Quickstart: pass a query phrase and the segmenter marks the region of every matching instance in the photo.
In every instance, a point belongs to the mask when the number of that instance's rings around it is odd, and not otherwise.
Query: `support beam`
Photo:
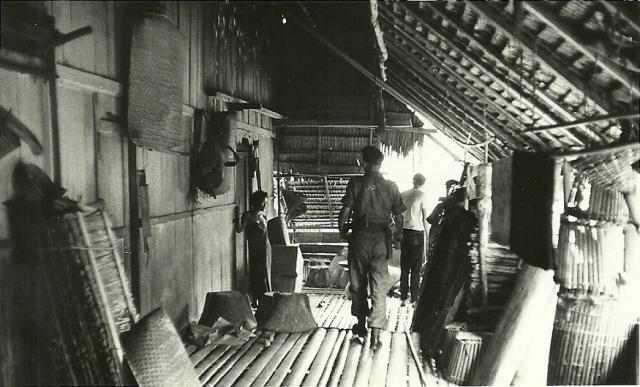
[[[587,58],[597,63],[601,69],[621,83],[624,87],[628,88],[635,97],[640,96],[640,89],[636,80],[630,79],[626,73],[620,71],[620,69],[612,66],[607,61],[602,61],[599,54],[593,52],[588,43],[582,38],[574,34],[566,24],[561,21],[559,17],[544,8],[544,2],[528,1],[521,2],[525,9],[561,36],[564,40],[572,45]]]
[[[481,116],[476,115],[474,111],[467,112],[462,106],[467,106],[468,102],[463,101],[457,94],[450,94],[449,96],[455,101],[456,105],[446,106],[443,101],[447,99],[447,92],[446,88],[440,88],[427,80],[428,78],[417,76],[413,74],[417,85],[423,85],[416,92],[419,94],[424,94],[436,97],[436,103],[448,110],[452,107],[462,111],[465,115],[466,119],[471,120],[468,124],[471,127],[483,128],[485,123],[483,123]],[[495,133],[500,133],[505,135],[505,132],[492,123],[488,122],[485,124]],[[480,142],[484,140],[484,128],[475,132],[480,137],[474,142]],[[514,146],[512,142],[510,146]]]
[[[535,45],[532,39],[523,34],[519,36],[514,36],[515,25],[511,25],[506,22],[505,18],[494,9],[492,5],[486,4],[477,4],[473,2],[464,3],[479,16],[484,18],[492,23],[500,33],[513,42],[519,41],[526,50],[532,54],[536,52]],[[576,76],[570,73],[566,64],[555,58],[552,53],[537,53],[537,58],[542,66],[555,77],[573,85],[575,89],[580,90],[584,87],[584,80],[580,79]],[[600,95],[591,95],[587,97],[601,114],[606,114],[611,107],[604,96]],[[571,119],[572,113],[563,108],[570,117],[566,117]]]
[[[385,35],[389,41],[389,47],[399,62],[400,58],[406,63],[412,63],[409,67],[419,72],[422,79],[428,79],[437,78],[437,76],[428,73],[424,63],[419,63],[404,49],[398,46],[402,44],[394,38],[393,33],[387,32]],[[517,126],[521,123],[501,106],[478,91],[474,85],[472,85],[456,72],[446,67],[439,66],[451,76],[455,78],[465,87],[471,92],[477,95],[478,99],[482,101],[486,101],[492,106],[515,126]],[[427,51],[424,47],[420,47],[418,42],[414,40],[414,48],[422,52],[428,53],[434,63],[441,61],[434,55]],[[498,128],[495,133],[501,135],[501,140],[507,143],[511,143],[508,139],[512,135]],[[535,142],[544,149],[549,149],[548,145],[543,142],[536,137],[533,138]],[[383,18],[396,28],[401,29],[392,21],[383,16]],[[491,120],[495,120],[498,125],[503,125],[493,115]],[[441,79],[444,88],[450,88],[446,84],[446,80]],[[414,39],[404,31],[399,30],[404,33],[407,39]],[[468,100],[470,97],[463,93],[458,93],[463,95]],[[525,146],[532,146],[528,142],[524,141]],[[558,140],[553,139],[556,143]],[[470,101],[472,105],[474,101]],[[477,108],[475,110],[482,110]]]
[[[640,35],[640,22],[637,18],[637,15],[629,15],[626,13],[615,4],[617,3],[610,0],[599,0],[600,4],[602,4],[605,9],[614,17],[618,17],[626,22],[630,27],[636,31],[636,33]]]
[[[571,122],[528,129],[518,134],[531,133],[543,132],[545,131],[566,129],[586,124],[591,124],[606,121],[637,118],[640,117],[640,112],[629,112],[625,113],[618,113],[601,116],[592,117],[576,120]]]
[[[452,115],[446,115],[438,112],[437,107],[439,102],[428,101],[423,98],[434,98],[433,96],[416,89],[406,81],[397,77],[393,72],[389,72],[390,81],[403,88],[412,95],[416,96],[418,101],[418,105],[430,111],[433,116],[439,117],[438,120],[443,126],[443,131],[452,131],[455,135],[447,134],[453,139],[459,142],[464,142],[469,134],[464,128],[468,126],[464,122],[462,118],[455,113]],[[478,160],[482,160],[482,154],[475,147],[468,150]],[[492,157],[498,158],[504,157],[504,152],[501,148],[499,153],[496,153],[501,157],[496,157],[496,154],[492,154]],[[475,141],[480,141],[480,139],[472,138]],[[444,106],[443,110],[447,110],[448,108]],[[457,135],[459,139],[455,139]]]
[[[461,77],[457,70],[461,69],[465,75],[471,78],[476,82],[482,85],[485,89],[495,100],[489,99],[494,107],[500,108],[504,115],[508,118],[513,117],[509,111],[501,106],[497,101],[507,106],[515,107],[507,99],[493,89],[490,84],[488,85],[478,76],[467,70],[459,63],[451,58],[441,47],[422,37],[418,40],[409,33],[401,28],[412,30],[413,28],[405,21],[386,11],[380,15],[382,15],[395,29],[399,30],[406,39],[411,40],[418,50],[427,54],[434,58],[442,64],[444,69],[449,69],[449,71]],[[541,118],[550,123],[555,123],[557,120],[551,117],[548,113],[538,109],[540,114]],[[579,145],[584,145],[586,144],[570,132],[565,132],[566,135]],[[431,26],[427,26],[440,40],[444,38],[436,31]],[[430,51],[435,51],[445,59],[441,59]],[[531,109],[535,115],[535,106],[531,103]],[[386,35],[389,39],[393,38],[388,32]],[[556,137],[552,137],[552,140],[559,141]],[[520,121],[515,123],[517,126],[521,125]],[[506,90],[507,85],[500,85]],[[535,142],[538,136],[533,136]],[[522,114],[525,112],[520,112],[517,114]],[[549,139],[550,135],[545,138]],[[486,71],[485,74],[490,74]]]
[[[496,119],[491,116],[492,120],[484,122],[479,112],[473,110],[473,105],[474,101],[468,96],[464,95],[464,99],[456,90],[450,96],[461,106],[469,107],[470,112],[470,116],[474,118],[476,124],[481,131],[486,124],[502,141],[512,146],[526,147],[531,145],[524,141],[519,141],[519,144],[508,140],[511,135],[501,128],[502,123],[496,122],[491,122]],[[439,84],[430,80],[437,77],[427,73],[419,64],[414,62],[412,57],[392,46],[388,46],[394,54],[394,59],[401,64],[401,60],[405,63],[404,67],[410,73],[423,84],[431,86],[435,89],[440,89],[440,94],[449,92],[452,88],[443,81]],[[545,143],[540,144],[543,149],[548,147]]]
[[[477,59],[472,56],[463,45],[439,33],[439,38],[447,42],[447,45],[453,47],[468,60],[491,76],[497,82],[507,90],[530,104],[532,102],[528,99],[533,95],[556,112],[565,120],[575,120],[574,115],[551,96],[545,90],[541,90],[535,87],[530,80],[520,76],[514,70],[512,65],[508,64],[497,54],[488,49],[471,33],[467,33],[464,26],[458,21],[451,19],[446,13],[439,10],[437,6],[432,5],[429,3],[424,3],[424,7],[428,7],[432,13],[438,16],[457,29],[457,33],[462,37],[479,46],[486,48],[483,52],[490,60],[494,61],[504,67],[513,78],[521,78],[522,84],[526,89],[528,95],[524,95],[524,90],[519,90],[502,80],[503,76],[497,74],[490,68],[482,63],[482,59]],[[604,142],[603,138],[594,133],[588,128],[582,128],[583,132],[590,141]],[[421,24],[427,26],[432,25],[407,8],[407,12],[422,22]],[[465,6],[471,3],[466,1]],[[541,110],[538,106],[536,109]]]

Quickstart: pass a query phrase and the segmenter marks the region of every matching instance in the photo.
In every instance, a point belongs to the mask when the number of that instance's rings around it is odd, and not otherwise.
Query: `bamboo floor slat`
[[[341,295],[312,293],[310,297],[312,312],[320,328],[304,333],[276,333],[270,345],[266,346],[261,333],[242,346],[209,345],[199,349],[186,347],[202,386],[318,386],[322,387],[349,386],[420,386],[421,382],[417,366],[410,352],[406,333],[413,314],[413,307],[400,307],[400,300],[389,298],[387,303],[389,323],[388,329],[381,333],[382,347],[377,351],[370,351],[369,336],[363,344],[354,339],[350,329],[353,322],[350,312],[350,301]],[[442,385],[449,385],[436,376],[427,372],[427,382]]]

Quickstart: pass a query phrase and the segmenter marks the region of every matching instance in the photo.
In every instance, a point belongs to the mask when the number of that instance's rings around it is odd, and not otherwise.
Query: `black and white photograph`
[[[250,1],[0,0],[0,386],[283,387],[394,387],[640,385],[640,0],[470,0]]]

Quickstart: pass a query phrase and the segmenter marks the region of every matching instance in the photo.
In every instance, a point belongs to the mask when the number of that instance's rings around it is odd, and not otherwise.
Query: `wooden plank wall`
[[[109,113],[117,117],[124,115],[122,103],[127,81],[129,29],[132,17],[145,4],[108,1],[42,1],[42,5],[56,20],[56,27],[62,34],[87,25],[93,28],[92,33],[56,49],[59,78],[57,85],[60,145],[61,181],[70,196],[88,202],[103,199],[113,221],[124,254],[128,223],[128,143],[125,129],[119,124],[105,120]],[[188,199],[189,177],[189,156],[137,149],[137,168],[145,170],[149,186],[152,227],[150,253],[140,265],[140,300],[142,314],[161,305],[179,327],[196,318],[202,309],[206,292],[234,289],[236,237],[232,223],[235,201],[235,180],[231,185],[232,189],[223,195],[193,203]],[[249,101],[270,104],[273,97],[265,32],[244,30],[252,13],[244,9],[238,23],[229,22],[240,10],[237,5],[177,2],[164,2],[168,14],[189,41],[189,59],[185,68],[184,111],[208,107],[205,92],[221,91]],[[11,175],[18,160],[37,164],[51,175],[53,171],[49,103],[47,83],[34,77],[0,69],[0,105],[8,109],[28,126],[43,144],[46,153],[35,158],[24,144],[0,160],[0,202],[12,196]],[[12,281],[11,245],[5,206],[0,206],[0,372],[2,385],[29,384],[36,382],[16,376],[25,359],[12,341],[20,340],[20,323],[9,319],[17,307],[9,297],[18,284]],[[240,113],[236,139],[261,140],[262,189],[272,194],[273,135],[271,118],[247,111]],[[184,118],[186,138],[183,151],[189,151],[193,121],[189,113]],[[225,102],[217,101],[210,107],[219,111],[226,109]],[[231,25],[235,25],[233,33],[220,33]],[[266,17],[263,11],[256,17]]]

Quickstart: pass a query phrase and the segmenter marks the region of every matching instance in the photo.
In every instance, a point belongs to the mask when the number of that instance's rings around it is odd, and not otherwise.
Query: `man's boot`
[[[381,343],[380,339],[381,329],[377,328],[373,328],[371,334],[371,340],[370,349],[374,351],[376,351],[381,348]]]
[[[358,322],[352,326],[352,332],[355,338],[359,339],[363,343],[365,339],[367,334],[366,324],[366,320],[367,319],[358,317]]]

